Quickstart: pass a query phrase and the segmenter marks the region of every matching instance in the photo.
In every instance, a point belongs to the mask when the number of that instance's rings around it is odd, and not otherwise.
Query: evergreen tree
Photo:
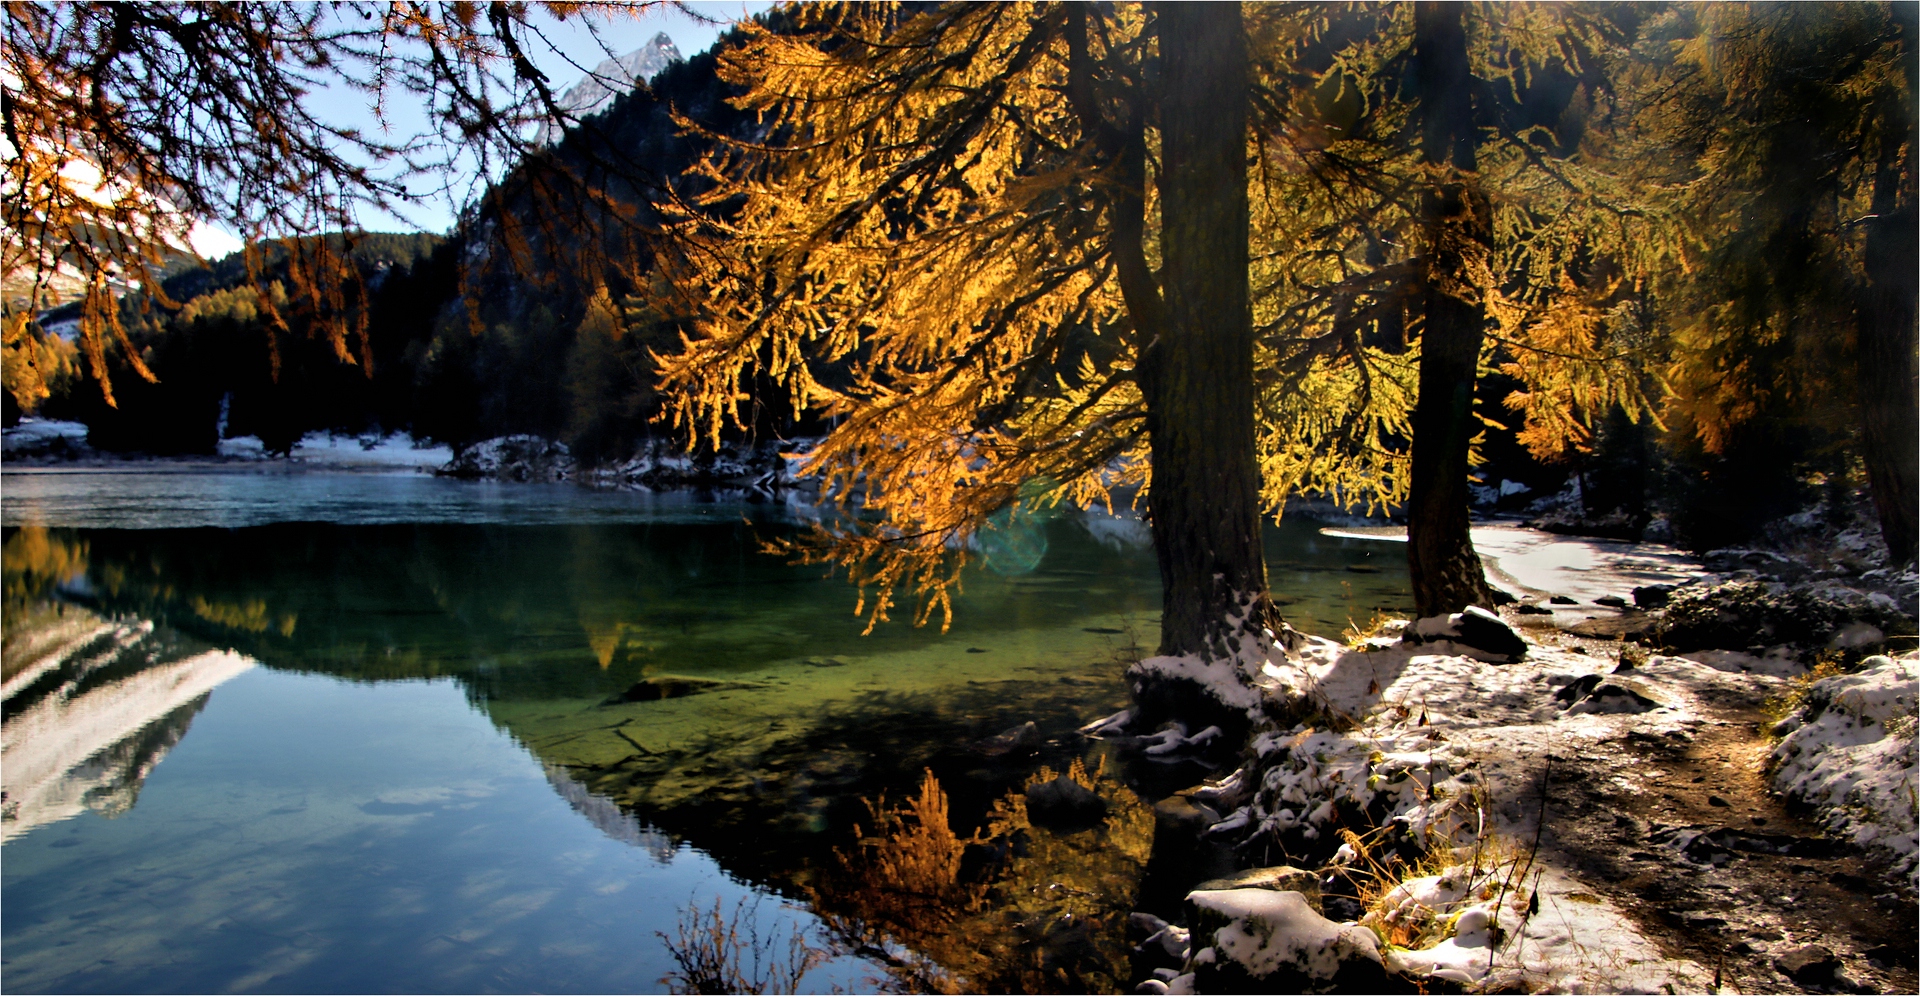
[[[1920,297],[1920,217],[1915,217],[1915,7],[1909,3],[1677,7],[1660,22],[1659,46],[1645,51],[1646,89],[1662,96],[1646,105],[1647,124],[1684,180],[1699,262],[1671,282],[1673,418],[1710,453],[1774,464],[1790,461],[1803,446],[1781,446],[1793,434],[1823,433],[1859,449],[1889,551],[1897,561],[1914,559],[1918,542],[1920,398],[1916,396],[1916,299]]]
[[[763,116],[764,143],[730,143],[703,164],[709,212],[687,218],[675,287],[700,289],[693,335],[662,366],[678,424],[714,439],[725,424],[746,425],[745,381],[762,375],[837,424],[806,464],[844,504],[858,497],[871,521],[824,532],[810,554],[848,565],[857,584],[874,589],[869,620],[883,620],[903,584],[924,594],[917,621],[949,606],[970,542],[999,517],[1031,515],[1058,502],[1112,503],[1116,489],[1143,488],[1166,584],[1161,651],[1253,667],[1264,657],[1270,614],[1260,553],[1247,274],[1245,29],[1238,6],[1163,8],[963,3],[922,10],[831,4],[794,9],[789,30],[756,29],[723,59],[723,76],[743,88],[738,104]]]
[[[1262,454],[1268,505],[1276,509],[1297,489],[1409,508],[1409,558],[1417,610],[1423,615],[1456,611],[1489,596],[1468,530],[1468,478],[1482,426],[1500,427],[1493,415],[1475,408],[1480,379],[1494,368],[1523,387],[1503,400],[1525,420],[1517,435],[1539,457],[1589,448],[1595,423],[1617,408],[1636,418],[1647,414],[1644,319],[1638,307],[1644,281],[1679,258],[1673,208],[1639,191],[1611,162],[1601,122],[1614,106],[1609,79],[1632,26],[1613,22],[1614,9],[1556,5],[1416,4],[1281,9],[1261,34],[1292,43],[1264,46],[1259,128],[1265,193],[1256,200],[1256,310],[1263,354]]]

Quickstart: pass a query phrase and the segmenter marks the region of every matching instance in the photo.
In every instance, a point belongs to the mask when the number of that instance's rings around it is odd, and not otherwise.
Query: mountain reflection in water
[[[1195,768],[1113,764],[1072,730],[1124,704],[1123,668],[1157,632],[1158,580],[1145,530],[1132,518],[1060,516],[1009,547],[1020,562],[969,575],[951,632],[893,624],[861,638],[849,587],[759,553],[762,542],[800,527],[746,507],[737,519],[537,525],[276,523],[237,529],[8,529],[6,539],[6,839],[90,808],[109,815],[131,804],[143,778],[181,738],[215,686],[255,666],[367,683],[451,678],[490,723],[531,754],[551,791],[607,838],[643,851],[664,868],[690,843],[740,881],[807,904],[847,940],[910,948],[947,974],[1035,989],[1109,988],[1125,981],[1116,937],[1151,842],[1151,801],[1199,778]],[[1348,573],[1374,545],[1318,537],[1303,523],[1269,534],[1271,572],[1295,625],[1324,633],[1405,601],[1403,572]],[[979,833],[954,884],[976,897],[927,916],[873,906],[872,843],[910,825],[868,805],[883,798],[925,800],[931,783],[954,841]],[[1080,777],[1106,800],[1108,817],[1096,827],[1055,830],[1026,825],[1021,793],[1044,768]],[[1036,727],[1028,750],[998,755],[980,745],[1029,721]],[[404,818],[433,809],[382,796],[360,812]],[[649,901],[678,905],[698,898],[674,894]]]
[[[155,638],[151,622],[111,622],[84,609],[43,601],[50,587],[82,583],[86,563],[83,546],[29,527],[8,538],[4,546],[6,600],[3,680],[0,685],[5,720],[0,726],[0,843],[34,828],[91,811],[110,818],[132,808],[147,774],[182,737],[214,687],[252,667],[255,662],[231,652],[195,651]]]

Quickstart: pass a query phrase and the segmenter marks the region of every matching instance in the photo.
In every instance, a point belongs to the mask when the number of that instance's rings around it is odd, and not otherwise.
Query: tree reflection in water
[[[1110,992],[1120,990],[1129,976],[1123,932],[1150,851],[1154,824],[1151,808],[1105,770],[1104,758],[1092,773],[1075,759],[1064,776],[1095,794],[1106,804],[1105,816],[1088,827],[1052,829],[1032,822],[1026,792],[1012,791],[996,801],[983,826],[963,839],[950,827],[947,796],[930,769],[916,795],[898,806],[869,801],[872,824],[849,851],[836,851],[837,863],[806,886],[808,903],[825,922],[837,948],[884,964],[891,987],[918,992]],[[1029,788],[1053,781],[1058,774],[1044,766],[1026,782]]]

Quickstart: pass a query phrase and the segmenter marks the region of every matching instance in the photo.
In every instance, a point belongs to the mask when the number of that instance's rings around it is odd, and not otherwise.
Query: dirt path
[[[1555,767],[1542,846],[1554,863],[1575,873],[1640,922],[1643,932],[1681,956],[1719,973],[1723,985],[1737,992],[1916,992],[1916,909],[1911,897],[1898,897],[1869,858],[1836,841],[1769,792],[1763,767],[1772,744],[1761,731],[1763,692],[1728,693],[1713,701],[1695,732],[1654,736],[1635,731]]]

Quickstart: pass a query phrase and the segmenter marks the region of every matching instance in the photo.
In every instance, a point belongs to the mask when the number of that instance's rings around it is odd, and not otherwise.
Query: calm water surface
[[[160,468],[137,472],[12,472],[4,475],[5,657],[0,985],[11,991],[658,991],[674,965],[667,942],[698,910],[755,908],[762,938],[837,936],[842,953],[810,970],[805,988],[870,988],[887,966],[845,953],[863,942],[893,952],[894,971],[954,972],[983,986],[1093,990],[1125,981],[1117,934],[1151,845],[1151,801],[1201,772],[1127,762],[1073,736],[1073,727],[1124,705],[1123,666],[1157,637],[1158,580],[1146,531],[1136,519],[1072,513],[1006,530],[967,577],[950,632],[893,623],[864,637],[845,582],[758,552],[762,542],[807,529],[805,507],[439,480],[422,476]],[[1267,534],[1272,584],[1296,627],[1330,634],[1407,600],[1397,548],[1320,536],[1291,522]],[[1019,791],[1045,765],[1057,773],[1077,764],[1110,807],[1097,826],[1029,825]],[[937,782],[958,842],[888,813],[929,784]],[[950,856],[933,883],[887,879],[885,854]],[[1014,749],[995,736],[1032,721]]]

